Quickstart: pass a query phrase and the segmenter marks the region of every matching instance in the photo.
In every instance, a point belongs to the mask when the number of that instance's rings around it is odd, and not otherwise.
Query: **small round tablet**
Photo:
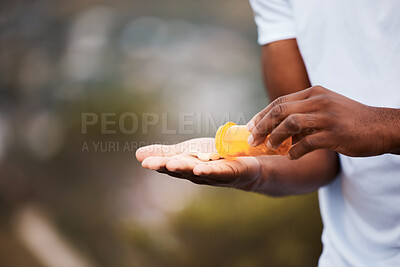
[[[221,158],[219,153],[215,152],[212,152],[209,157],[211,160],[219,160]]]
[[[197,154],[197,156],[201,161],[205,161],[206,162],[210,160],[210,154],[212,153],[201,153],[201,152]]]

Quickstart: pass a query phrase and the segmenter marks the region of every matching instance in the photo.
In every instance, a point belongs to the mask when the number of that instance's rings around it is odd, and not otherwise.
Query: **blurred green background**
[[[260,50],[256,42],[256,31],[250,6],[246,0],[112,0],[26,1],[14,0],[0,2],[0,266],[10,267],[51,266],[281,266],[316,266],[321,249],[320,236],[322,228],[316,194],[276,199],[237,190],[201,186],[142,169],[134,156],[137,147],[154,142],[176,143],[194,137],[215,135],[215,127],[205,128],[205,117],[211,115],[217,126],[227,120],[243,123],[268,103],[261,81],[259,55]],[[139,129],[133,134],[102,134],[101,123],[89,127],[86,134],[82,133],[82,113],[102,113],[116,113],[109,118],[118,126],[118,118],[128,111],[139,117]],[[192,113],[191,133],[163,134],[162,122],[150,127],[145,134],[141,123],[143,113],[166,114],[169,129],[178,129],[179,113]],[[111,144],[120,144],[119,150],[113,150]],[[129,144],[129,149],[122,150],[123,144]],[[86,141],[89,151],[82,148]],[[92,144],[99,144],[97,151]]]

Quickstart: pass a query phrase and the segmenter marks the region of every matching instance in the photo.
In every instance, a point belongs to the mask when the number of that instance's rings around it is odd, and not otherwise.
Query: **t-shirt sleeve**
[[[255,22],[257,26],[258,36],[258,42],[261,46],[275,41],[287,39],[296,38],[295,26],[293,18],[293,14],[292,9],[288,0],[249,0],[252,8],[254,12]]]

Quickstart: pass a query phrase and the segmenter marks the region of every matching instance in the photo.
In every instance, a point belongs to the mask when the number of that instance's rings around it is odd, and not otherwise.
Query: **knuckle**
[[[303,90],[306,96],[306,98],[309,98],[313,96],[314,95],[315,95],[314,89],[315,91],[314,87],[310,87],[308,88]]]
[[[324,88],[320,85],[316,85],[312,87],[314,88],[314,89],[318,91],[320,91]]]
[[[278,105],[276,105],[271,111],[270,115],[272,118],[276,118],[282,116],[284,114],[285,110],[286,109],[284,105],[280,104]]]
[[[301,124],[299,116],[295,115],[290,115],[285,121],[285,127],[292,133],[297,133],[301,131]]]
[[[277,98],[273,101],[274,103],[276,105],[283,103],[283,97],[282,96]]]
[[[255,124],[259,123],[263,118],[266,114],[267,113],[266,108],[262,110],[253,117],[252,122],[253,120]]]
[[[320,94],[324,92],[325,90],[325,88],[319,85],[316,85],[311,87],[311,91],[315,94]]]
[[[321,94],[323,95],[319,95],[316,99],[317,103],[324,106],[328,106],[331,102],[331,100],[330,96],[329,96],[325,94]]]
[[[307,128],[305,132],[307,135],[312,135],[318,132],[317,131],[315,128]]]
[[[262,134],[263,130],[263,128],[264,128],[262,123],[258,123],[260,124],[257,124],[254,128],[252,132],[253,136],[257,136],[261,134]]]
[[[260,120],[261,122],[262,117],[263,117],[261,113],[257,113],[259,114],[256,114],[252,120],[256,125]]]
[[[273,106],[276,106],[281,104],[284,103],[284,97],[282,96],[277,98],[273,101]]]
[[[287,126],[288,126],[292,128],[295,126],[297,126],[299,123],[299,119],[298,117],[294,115],[291,115],[287,118],[286,122]]]

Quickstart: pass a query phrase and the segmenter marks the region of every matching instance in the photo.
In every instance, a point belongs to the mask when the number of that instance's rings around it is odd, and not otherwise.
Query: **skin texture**
[[[289,158],[297,159],[317,149],[329,149],[345,155],[356,157],[378,155],[395,151],[399,146],[399,129],[400,113],[398,109],[380,108],[368,106],[331,91],[321,86],[314,86],[305,90],[278,98],[256,115],[247,125],[252,134],[249,139],[249,144],[254,146],[262,143],[267,135],[271,133],[267,145],[271,148],[277,148],[283,141],[292,136],[296,144],[289,150]]]
[[[216,186],[230,187],[257,192],[273,196],[280,196],[305,193],[313,191],[333,180],[339,170],[339,165],[336,152],[326,150],[319,150],[312,152],[296,161],[292,161],[285,157],[277,156],[242,157],[235,160],[228,160],[224,159],[207,162],[203,162],[190,155],[191,148],[196,147],[202,152],[212,152],[214,148],[214,138],[201,138],[189,140],[179,144],[169,146],[155,145],[140,148],[136,154],[137,159],[141,162],[143,167],[178,178],[186,179],[198,184],[204,184]],[[295,39],[277,41],[262,47],[263,72],[266,85],[271,99],[302,90],[311,86]]]

